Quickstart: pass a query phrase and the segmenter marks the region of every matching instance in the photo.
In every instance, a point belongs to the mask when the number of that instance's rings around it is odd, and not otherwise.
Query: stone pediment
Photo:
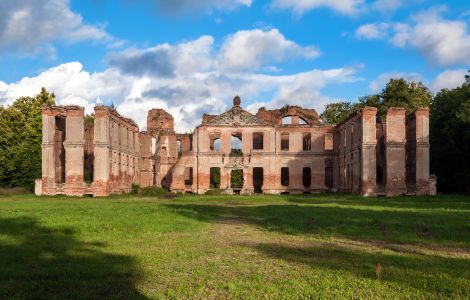
[[[262,119],[257,117],[238,106],[234,106],[228,111],[219,115],[215,116],[211,116],[211,118],[207,118],[203,124],[204,125],[234,125],[238,126],[251,125],[272,125]]]

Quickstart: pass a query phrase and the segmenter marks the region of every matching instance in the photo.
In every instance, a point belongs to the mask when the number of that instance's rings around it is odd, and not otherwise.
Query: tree
[[[404,107],[407,113],[411,113],[420,107],[429,107],[432,99],[432,94],[427,87],[420,82],[415,82],[413,81],[409,82],[403,79],[390,79],[390,80],[379,96],[381,98],[378,102],[378,115],[383,118],[390,107]]]
[[[432,95],[428,88],[420,82],[409,82],[403,79],[391,79],[384,88],[381,93],[360,97],[357,103],[343,102],[331,103],[325,106],[325,109],[321,116],[322,121],[326,123],[337,124],[343,122],[350,114],[359,110],[366,106],[375,107],[377,108],[377,119],[380,120],[386,116],[387,110],[391,107],[404,107],[409,114],[420,107],[429,107],[432,99]]]
[[[324,111],[320,116],[321,120],[325,123],[332,124],[337,124],[342,122],[347,119],[347,118],[351,113],[353,109],[352,109],[354,105],[352,103],[348,102],[337,102],[335,103],[330,103],[325,106],[325,110]]]
[[[34,97],[20,97],[11,105],[7,107],[0,107],[0,185],[4,187],[15,187],[19,186],[31,189],[34,187],[34,179],[41,177],[41,156],[42,124],[41,107],[44,105],[53,105],[55,102],[55,95],[50,93],[43,87],[39,94]]]
[[[449,90],[445,89],[440,91],[433,100],[430,109],[430,132],[431,154],[431,171],[438,176],[438,190],[445,192],[463,192],[470,193],[470,81],[468,76],[466,81],[462,86]]]

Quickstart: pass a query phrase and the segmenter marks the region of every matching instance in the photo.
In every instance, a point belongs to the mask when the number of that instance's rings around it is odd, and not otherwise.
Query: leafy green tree
[[[430,108],[430,132],[431,154],[431,171],[438,176],[438,190],[444,192],[463,192],[470,193],[470,77],[466,77],[466,82],[461,86],[450,90],[446,89],[440,91],[435,97]]]
[[[427,87],[420,82],[409,82],[403,79],[390,79],[390,80],[379,96],[381,100],[377,101],[378,115],[381,117],[385,116],[387,110],[391,107],[404,107],[408,113],[415,111],[418,107],[429,107],[432,99],[432,94]]]
[[[369,95],[359,98],[359,101],[355,103],[347,102],[340,102],[327,104],[321,116],[322,121],[325,123],[337,124],[343,122],[350,114],[359,110],[366,106],[375,107],[378,109],[377,116],[379,120],[385,117],[387,110],[391,107],[404,107],[408,113],[415,111],[418,107],[429,107],[432,99],[432,95],[428,88],[420,82],[409,82],[403,79],[391,79],[384,88],[381,93],[377,94]]]
[[[25,187],[32,189],[34,185],[34,179],[41,177],[41,156],[42,124],[41,107],[44,105],[53,105],[55,102],[55,95],[50,93],[43,87],[39,94],[34,97],[20,97],[11,105],[7,107],[0,107],[0,185],[3,187]]]
[[[330,103],[325,106],[325,110],[324,111],[320,116],[321,120],[325,123],[332,124],[337,124],[342,122],[347,119],[348,116],[352,113],[355,105],[349,102],[337,102],[335,103]]]

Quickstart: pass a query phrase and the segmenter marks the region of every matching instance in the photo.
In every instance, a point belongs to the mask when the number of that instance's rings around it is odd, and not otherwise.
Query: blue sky
[[[293,104],[316,108],[320,113],[326,103],[342,100],[356,101],[358,97],[380,91],[390,78],[401,77],[424,82],[433,92],[461,84],[466,71],[470,66],[470,5],[467,1],[407,0],[265,0],[171,0],[71,0],[0,0],[0,104],[7,105],[20,95],[34,95],[42,85],[56,93],[59,104],[76,104],[84,106],[89,113],[97,103],[115,104],[121,113],[136,120],[142,129],[145,125],[146,110],[155,107],[164,108],[174,115],[178,130],[186,131],[198,124],[203,113],[219,113],[229,108],[234,94],[242,96],[242,105],[253,113],[262,105],[270,108]]]

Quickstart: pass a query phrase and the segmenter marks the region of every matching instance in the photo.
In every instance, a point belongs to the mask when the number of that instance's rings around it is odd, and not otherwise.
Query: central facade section
[[[320,124],[318,116],[314,110],[306,110],[299,107],[287,107],[276,110],[260,109],[256,116],[240,108],[240,99],[236,96],[232,109],[220,115],[204,115],[201,126],[196,127],[192,137],[194,147],[185,151],[178,150],[180,158],[172,170],[171,190],[177,192],[185,192],[204,193],[210,190],[219,189],[228,194],[237,193],[243,194],[264,193],[276,194],[283,193],[299,193],[321,191],[331,188],[326,186],[329,181],[325,178],[333,178],[332,158],[333,154],[333,126]]]

